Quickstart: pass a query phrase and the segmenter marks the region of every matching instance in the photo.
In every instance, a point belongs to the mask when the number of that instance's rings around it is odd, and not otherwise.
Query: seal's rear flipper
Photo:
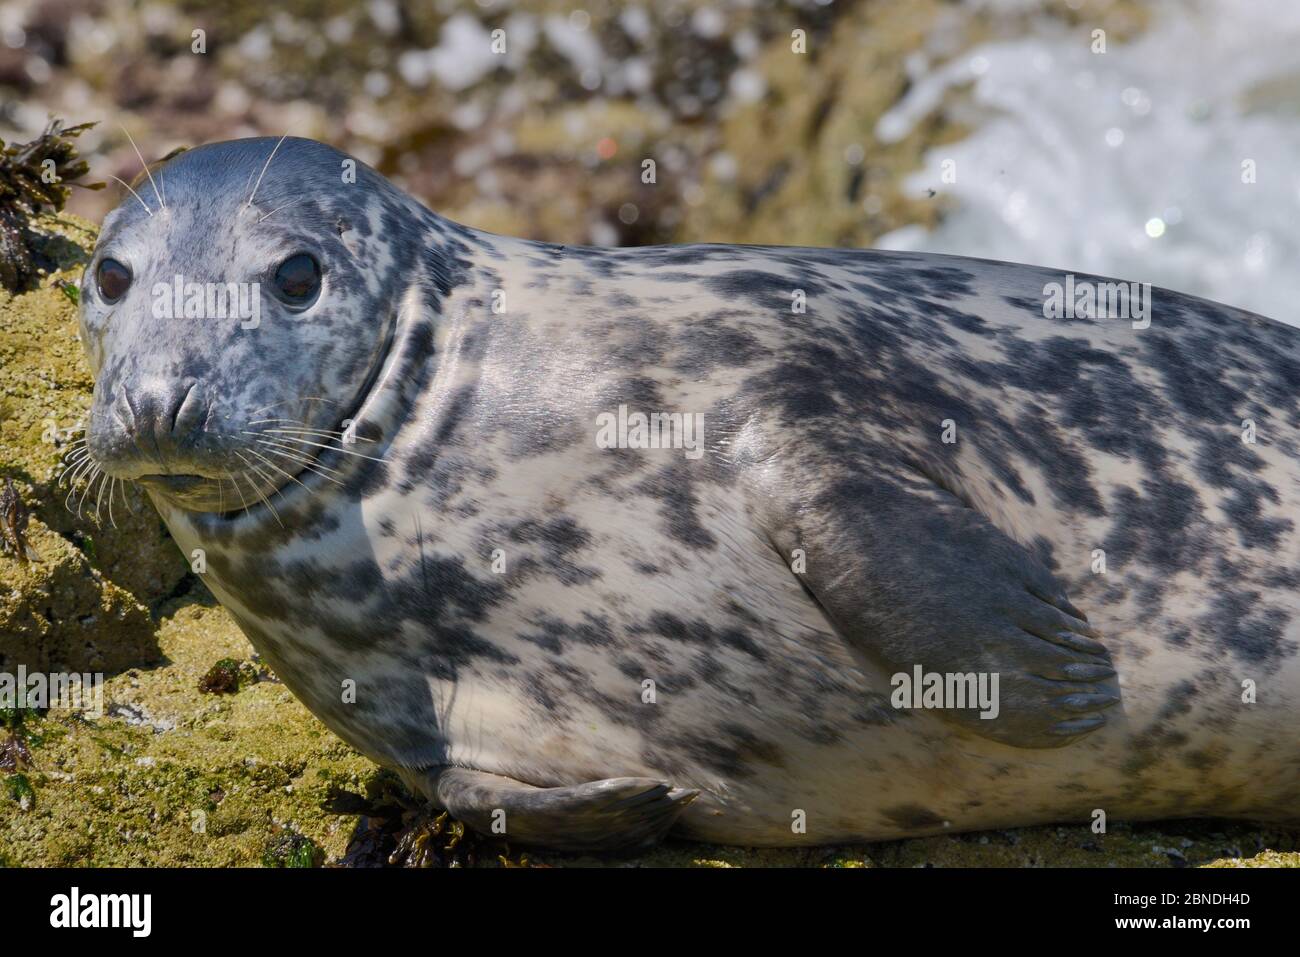
[[[642,848],[658,843],[673,825],[681,812],[698,796],[698,791],[676,788],[649,778],[622,777],[557,788],[538,788],[507,777],[467,769],[447,767],[420,771],[419,789],[456,818],[485,834],[502,836],[510,842],[570,851],[588,851]]]
[[[798,576],[842,635],[868,657],[911,679],[918,665],[924,674],[984,676],[988,688],[997,674],[996,708],[945,701],[934,714],[984,737],[1022,748],[1059,747],[1105,724],[1104,710],[1120,701],[1108,652],[1083,614],[1067,598],[1063,587],[1042,561],[995,526],[987,517],[931,478],[907,467],[891,474],[876,467],[873,474],[843,474],[810,489],[806,479],[785,478],[794,507],[770,513],[766,533],[786,561],[796,548],[803,549],[806,566]]]

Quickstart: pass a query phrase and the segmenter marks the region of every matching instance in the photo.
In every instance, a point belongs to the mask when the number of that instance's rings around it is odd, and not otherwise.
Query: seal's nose
[[[177,383],[156,380],[138,385],[132,390],[124,391],[122,398],[128,414],[124,417],[126,429],[138,446],[147,451],[170,452],[181,450],[196,439],[204,423],[208,409],[197,383],[191,378]]]

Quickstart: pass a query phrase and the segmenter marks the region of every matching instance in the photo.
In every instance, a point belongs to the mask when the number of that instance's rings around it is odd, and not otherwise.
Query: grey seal
[[[81,331],[96,381],[86,446],[96,474],[141,482],[204,581],[294,693],[336,734],[473,827],[560,849],[640,847],[668,834],[725,843],[779,845],[869,840],[1054,821],[1210,815],[1293,821],[1300,792],[1294,730],[1300,720],[1298,399],[1300,331],[1235,309],[1156,289],[1145,323],[1050,312],[1044,302],[1060,271],[963,258],[877,251],[702,245],[617,249],[574,248],[481,233],[435,215],[365,165],[313,140],[258,138],[206,145],[169,160],[108,216],[82,284]]]

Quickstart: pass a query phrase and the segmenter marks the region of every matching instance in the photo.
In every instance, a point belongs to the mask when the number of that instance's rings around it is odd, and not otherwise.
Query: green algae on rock
[[[320,807],[333,789],[362,790],[375,767],[335,738],[277,682],[258,681],[234,696],[208,696],[198,690],[199,679],[215,659],[249,659],[252,649],[227,614],[201,592],[169,600],[159,611],[157,641],[163,663],[155,667],[132,669],[106,679],[104,716],[54,711],[27,719],[43,740],[31,748],[31,766],[25,772],[33,797],[26,810],[0,790],[0,854],[12,865],[197,866],[257,866],[285,833],[300,835],[321,849],[321,859],[337,860],[344,850],[353,820],[325,813]]]
[[[263,866],[270,868],[308,868],[319,866],[323,857],[322,851],[314,842],[300,834],[286,831],[275,838],[266,849],[262,858]]]

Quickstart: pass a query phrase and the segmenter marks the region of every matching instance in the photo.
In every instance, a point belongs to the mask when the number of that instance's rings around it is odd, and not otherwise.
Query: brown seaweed
[[[32,288],[43,271],[50,266],[42,252],[43,235],[32,227],[33,218],[43,212],[62,210],[73,185],[102,190],[105,184],[75,182],[88,172],[88,164],[78,154],[74,139],[95,124],[87,123],[65,128],[58,119],[52,120],[40,136],[28,143],[8,145],[0,139],[0,286],[15,293]]]

